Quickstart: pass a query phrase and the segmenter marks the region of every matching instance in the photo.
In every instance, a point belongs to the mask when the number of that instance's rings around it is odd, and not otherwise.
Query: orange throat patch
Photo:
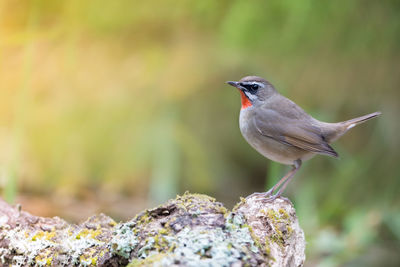
[[[239,90],[239,91],[241,95],[241,109],[245,109],[251,106],[252,106],[252,105],[251,101],[247,98],[243,91]]]

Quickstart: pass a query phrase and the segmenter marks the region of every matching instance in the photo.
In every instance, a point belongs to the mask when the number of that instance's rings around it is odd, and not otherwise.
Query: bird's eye
[[[252,84],[251,89],[256,90],[260,87],[259,86],[258,84]]]

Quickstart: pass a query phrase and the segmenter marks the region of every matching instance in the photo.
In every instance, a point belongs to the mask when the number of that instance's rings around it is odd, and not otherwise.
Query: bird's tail
[[[323,128],[324,136],[328,143],[331,143],[338,139],[350,129],[359,124],[376,117],[382,114],[380,113],[382,112],[376,112],[369,114],[349,120],[341,122],[335,123],[323,123],[321,124]]]
[[[381,116],[381,112],[377,111],[379,112],[376,112],[359,117],[346,121],[342,122],[345,126],[346,127],[346,131],[350,129],[359,124],[371,119],[379,116],[380,114]]]

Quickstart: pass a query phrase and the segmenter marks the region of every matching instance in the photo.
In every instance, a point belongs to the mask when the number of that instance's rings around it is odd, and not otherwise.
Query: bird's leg
[[[246,198],[257,197],[264,198],[268,198],[272,197],[272,193],[278,189],[280,185],[288,179],[295,173],[292,172],[295,172],[295,167],[293,167],[291,171],[290,171],[283,177],[270,189],[266,192],[255,192]]]
[[[283,183],[291,177],[292,177],[296,170],[294,166],[293,166],[291,170],[283,177],[270,189],[265,193],[270,196],[271,196],[273,192],[277,190],[280,186]]]
[[[258,192],[254,193],[248,197],[246,198],[249,198],[255,196],[267,198],[269,200],[273,200],[280,196],[283,192],[287,185],[294,176],[295,174],[299,169],[301,165],[301,160],[296,160],[294,163],[293,168],[283,177],[269,190],[266,192],[261,192],[263,193]],[[281,186],[282,184],[282,186],[275,195],[272,195],[274,191],[275,191]]]
[[[281,196],[281,195],[287,186],[288,184],[294,176],[296,172],[300,169],[302,163],[300,159],[298,161],[297,159],[294,163],[293,169],[289,172],[286,179],[283,183],[283,184],[276,194],[271,197],[271,200],[273,200]],[[274,189],[271,193],[276,190],[279,186],[275,188],[275,186],[272,188]],[[281,184],[281,181],[279,181],[279,184]]]

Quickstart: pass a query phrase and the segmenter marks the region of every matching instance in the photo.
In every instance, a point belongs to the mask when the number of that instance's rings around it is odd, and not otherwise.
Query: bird
[[[227,81],[226,83],[238,89],[241,97],[241,107],[239,119],[239,128],[245,140],[257,151],[266,158],[279,163],[292,166],[292,169],[284,176],[270,189],[266,192],[256,192],[248,197],[255,196],[262,197],[268,200],[273,200],[281,196],[288,184],[300,168],[303,162],[310,159],[318,154],[329,156],[337,158],[338,154],[330,144],[335,141],[349,130],[355,126],[366,121],[381,115],[379,111],[345,121],[334,123],[323,122],[314,118],[307,113],[298,105],[278,92],[270,82],[258,76],[247,76],[237,81]]]

